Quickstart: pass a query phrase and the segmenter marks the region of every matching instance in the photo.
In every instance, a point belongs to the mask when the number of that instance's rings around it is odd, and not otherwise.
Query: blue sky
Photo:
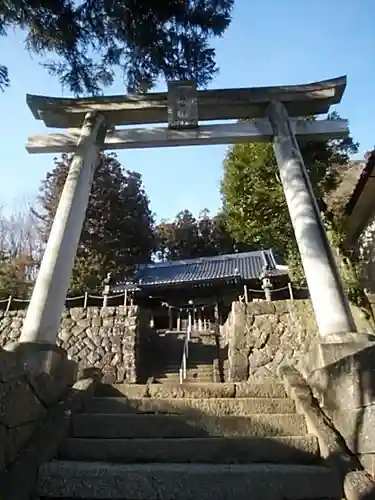
[[[209,88],[242,87],[304,83],[344,75],[348,75],[348,86],[342,102],[337,108],[342,116],[349,119],[352,135],[360,144],[360,156],[375,145],[375,67],[374,63],[375,35],[373,24],[375,9],[375,0],[316,0],[309,2],[298,0],[236,0],[232,24],[223,38],[214,42],[220,72]],[[0,39],[0,62],[8,66],[12,82],[11,88],[0,94],[2,153],[1,164],[0,205],[17,208],[21,200],[30,199],[36,195],[40,182],[53,164],[53,155],[30,155],[25,151],[26,136],[49,131],[41,123],[34,120],[25,102],[26,93],[56,96],[70,95],[62,92],[59,83],[39,67],[37,57],[32,58],[23,48],[23,33],[17,32]],[[214,212],[220,207],[219,187],[226,147],[222,146],[194,147],[119,152],[119,157],[124,167],[141,172],[151,205],[158,218],[171,218],[181,209],[188,208],[195,214],[205,207]],[[105,94],[120,94],[124,92],[124,85],[119,81]]]

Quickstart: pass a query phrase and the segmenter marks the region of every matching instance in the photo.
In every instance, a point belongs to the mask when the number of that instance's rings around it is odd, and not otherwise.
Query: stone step
[[[184,378],[185,383],[194,382],[208,383],[212,383],[214,381],[213,374],[214,373],[208,374],[203,374],[199,375],[195,374],[187,373],[187,375],[185,379]],[[155,379],[159,382],[180,383],[180,375],[174,374],[169,374],[165,376],[160,376]]]
[[[185,380],[189,380],[202,381],[202,383],[213,383],[213,371],[204,373],[199,373],[187,371]],[[172,383],[180,383],[180,373],[160,373],[154,376],[156,381],[164,380],[168,380]]]
[[[199,399],[195,398],[172,399],[144,398],[136,398],[130,399],[123,397],[115,398],[93,397],[85,404],[85,413],[102,413],[106,414],[129,413],[163,413],[188,415],[196,413],[215,416],[233,415],[231,416],[249,416],[255,414],[272,414],[295,413],[295,405],[293,400],[286,398],[279,398],[275,399],[267,398],[203,398]]]
[[[127,414],[101,414],[83,413],[73,416],[72,427],[72,437],[99,438],[172,438],[215,437],[264,437],[287,436],[304,436],[307,432],[304,415],[296,414],[251,415],[251,417],[235,416],[224,416],[220,417],[206,416],[198,412],[189,416],[171,415]]]
[[[201,372],[206,373],[204,372],[212,371],[214,367],[213,362],[212,363],[196,365],[195,367],[193,364],[187,366],[186,370],[191,371]],[[179,373],[181,368],[181,365],[168,365],[159,373]]]
[[[188,369],[186,370],[186,374],[187,376],[192,378],[192,377],[196,378],[199,377],[213,377],[213,369],[212,367],[209,369],[202,370]],[[171,377],[171,378],[175,377],[179,379],[180,375],[180,371],[174,371],[170,371],[160,372],[155,374],[156,379],[157,378],[166,378]]]
[[[200,355],[199,353],[194,354],[189,351],[188,361],[192,364],[197,365],[205,365],[212,364],[214,359],[217,357],[217,353],[213,352],[208,355],[204,354]],[[180,366],[182,361],[182,350],[181,352],[171,353],[170,352],[166,353],[164,359],[163,364],[174,366]]]
[[[216,332],[212,329],[213,330],[203,330],[201,331],[197,330],[193,330],[190,335],[190,342],[199,341],[204,342],[212,340],[216,340],[216,336],[217,336]],[[186,330],[178,330],[174,329],[176,330],[158,331],[157,333],[161,338],[166,337],[170,339],[174,337],[180,339],[185,339],[187,334]]]
[[[118,464],[99,462],[60,461],[56,460],[40,466],[36,495],[40,497],[101,499],[164,500],[221,500],[234,499],[238,500],[261,499],[283,500],[309,500],[326,498],[340,499],[342,495],[339,477],[335,475],[331,469],[314,465],[282,465],[262,464],[240,465],[173,464]]]
[[[214,369],[213,363],[206,365],[192,366],[188,366],[186,370],[188,372],[186,373],[202,375],[212,374]],[[179,375],[181,368],[179,364],[178,366],[168,366],[155,372],[155,377],[162,376],[175,375]]]
[[[213,373],[209,374],[203,374],[199,375],[188,373],[187,374],[187,375],[185,379],[184,379],[186,383],[191,382],[211,383],[214,381],[213,377]],[[162,381],[172,383],[176,383],[174,384],[180,383],[180,375],[178,374],[169,374],[165,375],[161,375],[155,378],[158,382]]]
[[[189,353],[189,357],[201,359],[211,359],[217,355],[217,348],[215,340],[207,342],[207,338],[203,341],[200,339],[192,339],[189,343],[188,349]],[[181,359],[184,346],[184,339],[178,339],[175,343],[169,339],[169,340],[162,345],[164,349],[165,355],[171,356],[174,358],[178,357]]]
[[[202,343],[202,339],[192,339],[189,343],[189,356],[196,357],[199,359],[209,359],[213,356],[217,354],[217,348],[215,340],[210,341],[209,339],[205,339]],[[181,358],[184,347],[184,339],[178,338],[174,344],[172,339],[165,342],[161,342],[159,346],[163,351],[164,355],[170,357],[174,359]]]
[[[260,398],[286,398],[286,393],[284,387],[281,383],[272,380],[264,383],[253,382],[239,383],[197,383],[193,385],[186,384],[172,383],[170,385],[162,384],[150,384],[146,385],[132,384],[100,384],[96,390],[96,395],[101,396],[118,396],[122,395],[131,398],[138,398],[150,396],[154,398],[218,398],[222,397],[229,398],[239,397]]]
[[[199,383],[197,382],[204,383],[211,383],[214,381],[213,374],[209,375],[197,376],[190,375],[187,375],[185,379],[183,379],[183,382],[188,383]],[[169,375],[167,376],[160,376],[155,379],[158,383],[169,383],[169,384],[173,383],[175,384],[180,383],[180,376],[178,375]]]
[[[213,363],[210,364],[194,366],[190,365],[187,366],[186,370],[190,372],[202,373],[204,374],[208,372],[212,372],[213,370]],[[160,375],[166,373],[179,373],[181,368],[180,365],[177,367],[171,367],[169,366],[157,372]]]
[[[203,372],[199,373],[191,370],[187,370],[186,375],[187,378],[192,379],[208,379],[208,381],[213,382],[213,371],[211,368],[211,371]],[[161,378],[165,379],[169,379],[173,381],[179,381],[180,379],[180,373],[178,372],[172,372],[168,373],[161,373],[155,377],[159,380]]]
[[[171,439],[107,439],[73,438],[65,439],[60,446],[59,457],[63,459],[74,460],[131,463],[167,462],[172,463],[257,463],[261,462],[278,463],[317,463],[320,458],[318,442],[316,437],[308,435],[301,437],[255,438],[199,438]]]
[[[189,350],[189,354],[188,358],[189,364],[202,365],[207,365],[212,364],[217,355],[215,351],[208,355],[204,354],[200,355],[199,353],[193,355]],[[168,352],[165,356],[163,364],[170,366],[180,366],[182,361],[182,351],[180,352],[172,353]]]
[[[184,381],[186,383],[212,383],[214,380],[213,374],[212,376],[187,377]],[[170,376],[166,377],[159,377],[156,379],[158,383],[164,384],[166,383],[168,384],[173,383],[177,383],[181,382],[179,376]]]

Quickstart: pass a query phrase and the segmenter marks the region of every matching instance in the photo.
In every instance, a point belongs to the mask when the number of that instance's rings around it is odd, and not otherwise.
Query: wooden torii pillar
[[[190,82],[173,82],[176,91],[186,95],[171,102],[171,92],[131,96],[108,96],[82,99],[56,98],[28,95],[27,102],[36,119],[43,120],[47,127],[69,129],[64,133],[30,136],[26,149],[31,153],[49,153],[76,152],[59,204],[25,320],[20,342],[55,344],[81,230],[83,224],[99,150],[127,149],[273,141],[282,181],[307,280],[320,334],[323,338],[355,331],[355,326],[324,229],[319,214],[308,176],[295,138],[324,139],[348,135],[347,121],[343,120],[304,121],[296,117],[328,112],[331,105],[340,102],[346,83],[346,77],[303,85],[291,86],[197,91]],[[141,128],[116,130],[116,126],[152,123],[167,123],[171,126],[149,129]],[[252,119],[251,123],[204,125],[198,124],[198,108],[200,121]],[[186,116],[192,109],[196,116]],[[185,104],[179,110],[178,102]]]

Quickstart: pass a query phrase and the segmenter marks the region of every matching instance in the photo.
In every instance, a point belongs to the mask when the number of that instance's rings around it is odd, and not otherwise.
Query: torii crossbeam
[[[346,76],[334,79],[302,85],[249,88],[210,90],[201,90],[196,92],[197,102],[200,122],[218,120],[244,120],[265,117],[268,105],[272,100],[282,102],[286,108],[290,117],[299,117],[325,113],[329,111],[330,106],[340,102],[346,86]],[[81,127],[87,112],[94,112],[103,114],[105,121],[113,126],[166,123],[168,114],[168,92],[136,95],[110,96],[77,99],[65,98],[58,98],[30,95],[26,95],[26,100],[35,118],[44,122],[47,127],[58,128],[68,128]]]
[[[64,133],[54,133],[29,137],[27,150],[32,153],[76,152],[59,204],[28,310],[21,337],[21,342],[55,343],[79,239],[86,211],[95,168],[100,149],[126,149],[214,144],[230,144],[244,142],[273,141],[274,148],[287,201],[320,333],[324,337],[355,331],[355,327],[317,206],[296,138],[321,139],[348,135],[348,126],[346,120],[307,120],[298,118],[325,113],[331,106],[340,102],[346,85],[346,76],[305,85],[197,91],[194,82],[172,82],[167,93],[154,93],[132,96],[109,96],[80,99],[66,99],[27,95],[27,102],[35,118],[43,121],[48,127],[69,129]],[[214,120],[243,120],[236,123],[210,125],[201,123]],[[169,127],[129,128],[130,125],[145,125],[169,123]],[[117,130],[118,125],[128,127]]]

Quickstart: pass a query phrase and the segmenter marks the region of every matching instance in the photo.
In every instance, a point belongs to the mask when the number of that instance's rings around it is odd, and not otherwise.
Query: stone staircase
[[[304,417],[296,412],[294,402],[286,396],[283,386],[276,382],[238,384],[167,384],[98,386],[95,396],[88,401],[83,412],[73,416],[70,435],[62,441],[56,459],[41,466],[38,474],[37,497],[41,500],[64,499],[181,500],[305,500],[342,499],[342,488],[340,480],[333,470],[324,465],[316,437],[308,434]]]
[[[218,369],[218,352],[215,337],[213,334],[194,331],[189,344],[189,353],[187,365],[187,375],[186,382],[196,382],[205,383],[220,382],[220,375]],[[165,365],[157,370],[154,374],[154,379],[160,383],[179,383],[180,379],[180,370],[182,358],[182,348],[183,344],[179,344],[175,350],[170,342],[168,346],[167,360]],[[169,334],[170,338],[174,336],[178,339],[185,339],[186,332],[174,332]]]
[[[187,368],[187,375],[186,382],[189,383],[197,382],[202,383],[211,383],[217,381],[214,377],[214,363],[210,364],[199,364],[193,367]],[[180,377],[179,373],[180,369],[180,365],[168,365],[161,375],[158,375],[154,378],[160,383],[180,383]]]

